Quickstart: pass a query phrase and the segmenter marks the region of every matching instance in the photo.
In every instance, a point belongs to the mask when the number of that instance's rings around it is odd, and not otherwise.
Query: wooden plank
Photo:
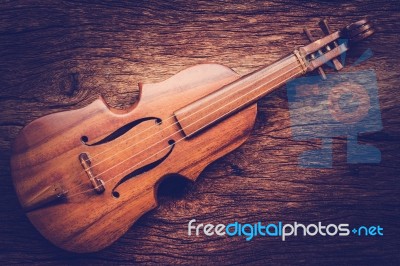
[[[399,151],[400,113],[398,102],[399,60],[398,46],[400,29],[400,15],[397,1],[340,1],[336,2],[270,1],[187,1],[137,1],[130,3],[122,1],[80,2],[38,1],[3,2],[0,6],[0,177],[2,184],[0,188],[0,259],[4,264],[19,263],[49,264],[72,263],[195,263],[200,264],[251,263],[255,264],[304,262],[311,263],[395,263],[399,261],[398,245],[399,193]],[[334,167],[330,169],[299,169],[297,158],[301,152],[319,145],[318,141],[296,141],[292,138],[287,99],[284,88],[260,101],[256,126],[248,142],[239,149],[209,166],[195,184],[177,179],[169,180],[160,187],[160,207],[145,216],[121,239],[107,249],[91,255],[77,255],[60,250],[41,237],[23,214],[12,187],[9,165],[11,143],[23,125],[46,114],[85,106],[102,93],[113,107],[124,108],[136,101],[138,80],[146,83],[160,81],[192,65],[205,62],[222,63],[243,75],[281,57],[307,41],[302,32],[303,26],[315,27],[322,15],[328,15],[333,30],[367,16],[373,21],[377,29],[375,36],[352,51],[347,64],[351,64],[369,47],[374,53],[373,58],[350,70],[374,69],[378,77],[379,97],[383,124],[383,131],[359,137],[362,143],[372,143],[382,151],[382,162],[377,165],[360,164],[352,165],[346,163],[346,139],[339,136],[334,139]],[[259,221],[340,222],[345,221],[351,224],[379,224],[386,230],[383,238],[294,238],[284,243],[274,238],[257,238],[247,242],[241,238],[207,237],[187,237],[187,222],[194,218],[203,223],[254,222]]]

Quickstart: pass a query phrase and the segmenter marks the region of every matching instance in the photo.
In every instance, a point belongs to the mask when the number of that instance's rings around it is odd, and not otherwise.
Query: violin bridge
[[[103,193],[105,190],[105,185],[103,180],[95,176],[91,168],[91,162],[88,154],[86,153],[81,153],[79,156],[79,158],[80,162],[88,177],[92,185],[94,190],[99,194]]]

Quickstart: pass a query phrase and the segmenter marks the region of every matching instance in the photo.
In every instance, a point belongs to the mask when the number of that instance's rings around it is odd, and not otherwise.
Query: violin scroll
[[[362,19],[362,20],[356,22],[349,25],[342,30],[343,34],[343,38],[344,37],[348,38],[350,43],[355,43],[360,41],[374,34],[376,32],[375,31],[371,23],[366,19]]]

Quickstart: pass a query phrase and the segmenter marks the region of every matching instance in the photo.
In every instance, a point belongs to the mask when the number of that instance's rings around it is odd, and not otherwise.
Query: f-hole
[[[136,120],[135,120],[119,128],[104,138],[94,143],[87,143],[90,141],[88,136],[84,135],[81,138],[81,142],[86,145],[89,146],[94,146],[103,144],[114,140],[123,135],[130,130],[141,123],[147,121],[151,120],[155,120],[155,124],[157,125],[161,125],[163,121],[159,118],[155,117],[146,117]]]
[[[162,163],[171,153],[175,145],[175,141],[171,139],[171,140],[168,141],[170,148],[167,154],[165,155],[161,158],[155,161],[135,170],[121,179],[114,187],[112,190],[112,193],[113,197],[118,198],[120,197],[120,193],[116,190],[119,186],[127,181],[132,178],[142,174],[152,169],[153,169]]]

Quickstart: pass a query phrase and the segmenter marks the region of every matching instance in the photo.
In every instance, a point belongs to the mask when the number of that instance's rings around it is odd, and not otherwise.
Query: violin
[[[11,161],[11,173],[17,196],[29,219],[42,235],[57,246],[66,250],[81,253],[98,251],[110,245],[125,233],[138,218],[157,206],[156,192],[158,184],[166,177],[177,174],[194,181],[207,165],[238,147],[248,138],[253,126],[257,112],[257,101],[283,85],[290,80],[315,70],[325,79],[324,64],[331,62],[337,71],[344,67],[337,58],[355,43],[372,35],[374,31],[369,21],[363,19],[337,31],[331,31],[325,19],[319,23],[325,36],[316,40],[306,28],[305,32],[310,42],[274,63],[241,77],[230,68],[217,64],[203,64],[194,66],[182,71],[166,80],[155,84],[139,84],[139,100],[127,110],[119,110],[108,106],[102,97],[81,109],[50,114],[33,121],[22,130],[15,140]],[[348,39],[341,44],[338,39]]]

